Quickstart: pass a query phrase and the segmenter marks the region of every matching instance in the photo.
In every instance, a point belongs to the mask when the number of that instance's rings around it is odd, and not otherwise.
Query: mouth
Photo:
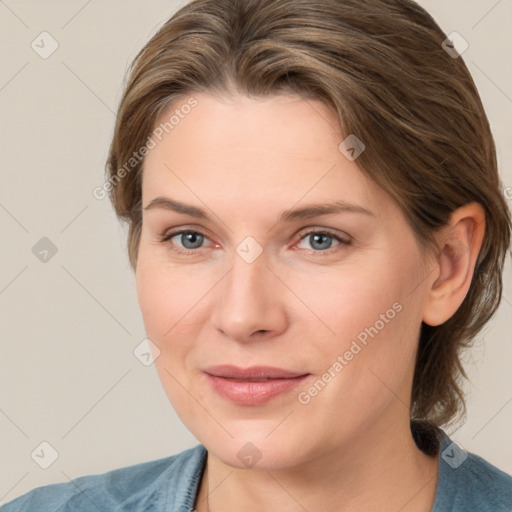
[[[271,379],[288,379],[303,376],[308,374],[308,372],[300,372],[275,367],[265,366],[255,366],[244,369],[231,365],[219,365],[209,367],[202,371],[213,376],[221,377],[238,380],[244,380],[261,381]]]
[[[203,370],[212,389],[223,398],[236,404],[254,406],[264,404],[282,394],[289,392],[303,382],[310,374],[280,368],[261,366],[244,369],[230,365],[220,365],[207,368]]]

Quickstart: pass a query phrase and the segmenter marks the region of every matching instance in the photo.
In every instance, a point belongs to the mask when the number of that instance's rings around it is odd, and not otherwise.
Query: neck
[[[353,512],[363,510],[378,510],[384,512],[429,512],[434,501],[437,484],[438,456],[428,456],[417,447],[413,439],[408,420],[399,426],[370,427],[334,450],[330,449],[291,468],[277,469],[238,469],[224,464],[220,459],[209,452],[196,506],[197,512],[210,512],[243,510],[247,512],[269,512],[278,509],[283,512],[302,512],[306,510],[321,510],[325,512]]]

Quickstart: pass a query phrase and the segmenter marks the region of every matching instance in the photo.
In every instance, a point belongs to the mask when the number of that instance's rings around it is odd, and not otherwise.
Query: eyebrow
[[[359,205],[354,204],[339,200],[334,202],[318,204],[312,204],[299,208],[287,210],[283,211],[278,222],[290,222],[298,220],[303,220],[323,215],[341,213],[358,213],[370,216],[375,217],[375,213]],[[201,208],[185,204],[166,197],[159,196],[150,201],[150,202],[143,210],[151,210],[157,208],[168,210],[188,215],[196,218],[210,221],[211,219],[207,213]]]

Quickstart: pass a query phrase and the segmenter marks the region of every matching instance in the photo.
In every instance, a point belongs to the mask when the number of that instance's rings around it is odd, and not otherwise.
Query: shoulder
[[[202,471],[202,467],[207,453],[203,445],[198,446],[168,457],[115,469],[104,473],[78,477],[68,482],[45,485],[36,488],[0,507],[0,512],[27,512],[47,510],[54,512],[89,512],[93,510],[114,510],[118,511],[147,510],[166,510],[169,502],[185,499],[180,493],[186,493],[187,489],[194,486]]]
[[[496,511],[501,510],[508,512],[512,512],[512,477],[476,454],[468,453],[468,457],[466,463],[461,466],[461,481],[464,483],[466,500],[475,503],[480,502],[494,505]]]
[[[460,511],[473,510],[499,512],[512,512],[512,476],[506,473],[479,456],[466,451],[443,433],[439,461],[439,481],[434,510],[447,510],[456,512]]]

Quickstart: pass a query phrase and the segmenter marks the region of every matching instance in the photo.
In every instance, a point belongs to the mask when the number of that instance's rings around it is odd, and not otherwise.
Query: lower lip
[[[260,405],[266,403],[281,394],[290,391],[302,383],[310,374],[294,378],[272,379],[261,381],[244,381],[214,376],[206,374],[208,380],[210,384],[217,393],[223,397],[239,405]]]

